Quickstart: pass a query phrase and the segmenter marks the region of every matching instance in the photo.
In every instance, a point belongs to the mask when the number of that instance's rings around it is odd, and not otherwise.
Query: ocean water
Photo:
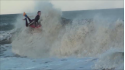
[[[121,64],[123,64],[124,59],[123,58],[124,54],[123,50],[124,46],[124,25],[123,21],[124,17],[124,13],[123,8],[115,9],[109,9],[93,10],[73,11],[67,11],[63,12],[55,9],[51,7],[48,7],[42,11],[41,19],[43,20],[39,22],[43,25],[40,29],[33,29],[25,27],[25,21],[22,20],[23,16],[19,14],[15,15],[0,15],[1,19],[0,25],[1,31],[6,31],[13,30],[14,28],[15,32],[12,38],[12,44],[11,42],[12,48],[12,52],[21,56],[24,56],[32,58],[42,58],[57,57],[61,58],[70,57],[98,57],[99,61],[95,64],[95,69],[106,68],[111,68],[109,69],[116,67]],[[61,17],[67,18],[67,19],[73,21],[69,23],[63,23],[66,25],[62,25],[61,18]]]
[[[13,24],[15,21],[18,15],[19,16],[18,14],[11,14],[9,15],[0,15],[0,31],[5,31],[12,30],[14,28],[14,24]]]
[[[77,11],[67,12],[62,12],[52,8],[49,8],[42,11],[41,19],[42,17],[41,25],[42,23],[42,31],[38,32],[38,30],[32,30],[28,28],[25,27],[25,21],[20,20],[20,17],[18,17],[15,24],[16,24],[17,30],[21,29],[16,37],[14,37],[12,44],[13,49],[14,53],[24,56],[35,57],[44,57],[57,56],[61,57],[74,56],[80,57],[91,56],[96,56],[105,51],[113,47],[118,48],[123,48],[123,9],[111,9],[99,10],[81,11],[75,12]],[[60,20],[61,20],[62,15],[65,18],[71,19],[72,21],[72,23],[67,23],[66,25],[62,25]],[[74,18],[70,18],[71,15]],[[27,51],[25,51],[29,49],[31,50]],[[68,16],[67,13],[70,13]],[[88,17],[92,16],[91,17],[91,18]]]
[[[112,18],[114,20],[120,19],[124,19],[124,14],[123,16],[124,10],[123,8],[118,8],[116,9],[104,9],[90,10],[85,10],[77,11],[79,10],[73,11],[67,11],[63,12],[64,15],[62,16],[70,19],[71,19],[75,18],[81,15],[84,16],[81,18],[86,19],[91,19],[98,15],[102,16],[103,17]]]

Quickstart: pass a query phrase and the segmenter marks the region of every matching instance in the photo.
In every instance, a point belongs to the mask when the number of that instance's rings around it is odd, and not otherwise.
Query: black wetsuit
[[[27,17],[29,21],[29,23],[28,23],[26,18],[26,25],[28,28],[28,25],[30,25],[34,23],[35,23],[35,27],[36,25],[37,27],[38,21],[40,18],[40,16],[38,15],[35,17],[36,18],[31,20],[27,15]]]
[[[38,22],[38,21],[40,18],[40,16],[38,14],[35,18],[35,22],[39,23]]]

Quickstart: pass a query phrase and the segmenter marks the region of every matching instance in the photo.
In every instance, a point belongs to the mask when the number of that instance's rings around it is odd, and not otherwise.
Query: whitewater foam
[[[55,57],[53,56],[62,57],[74,56],[81,57],[91,56],[95,57],[100,54],[108,50],[113,47],[120,48],[124,47],[123,46],[123,21],[121,20],[117,20],[112,22],[104,18],[102,18],[99,16],[95,16],[95,18],[86,20],[83,20],[82,17],[78,17],[73,20],[72,23],[64,26],[61,25],[61,11],[58,10],[52,7],[47,6],[44,10],[42,8],[42,14],[41,19],[42,17],[41,25],[42,23],[42,31],[36,33],[37,30],[32,30],[23,26],[21,28],[18,35],[15,35],[18,37],[15,37],[12,43],[13,51],[15,53],[23,56],[36,57]],[[22,21],[20,21],[16,23],[25,23]]]
[[[124,52],[123,48],[121,49],[117,48],[113,48],[100,55],[98,60],[95,64],[94,69],[117,69],[115,70],[120,69],[124,69],[124,65],[123,67],[124,63]]]

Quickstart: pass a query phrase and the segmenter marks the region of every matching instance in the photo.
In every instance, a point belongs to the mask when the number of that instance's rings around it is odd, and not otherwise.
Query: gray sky
[[[122,0],[66,0],[68,1],[64,0],[65,1],[61,0],[60,1],[58,0],[59,1],[55,0],[48,0],[48,2],[52,3],[54,7],[59,9],[63,11],[76,10],[83,10],[96,9],[100,9],[115,8],[123,8],[124,6],[124,1]],[[21,13],[28,9],[30,11],[34,10],[32,9],[36,4],[37,0],[23,0],[24,1],[20,0],[2,0],[0,3],[1,3],[0,6],[1,4],[0,9],[0,14],[8,14],[17,13]],[[39,1],[41,0],[38,0]]]

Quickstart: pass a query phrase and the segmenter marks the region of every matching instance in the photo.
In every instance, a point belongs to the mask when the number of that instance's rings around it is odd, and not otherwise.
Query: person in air
[[[38,11],[36,16],[34,20],[33,18],[32,20],[27,16],[25,12],[24,13],[23,15],[27,18],[23,19],[26,20],[26,27],[27,27],[32,24],[36,24],[35,25],[36,28],[38,24],[38,20],[40,19],[41,11]],[[29,22],[28,24],[27,17],[29,21]]]

